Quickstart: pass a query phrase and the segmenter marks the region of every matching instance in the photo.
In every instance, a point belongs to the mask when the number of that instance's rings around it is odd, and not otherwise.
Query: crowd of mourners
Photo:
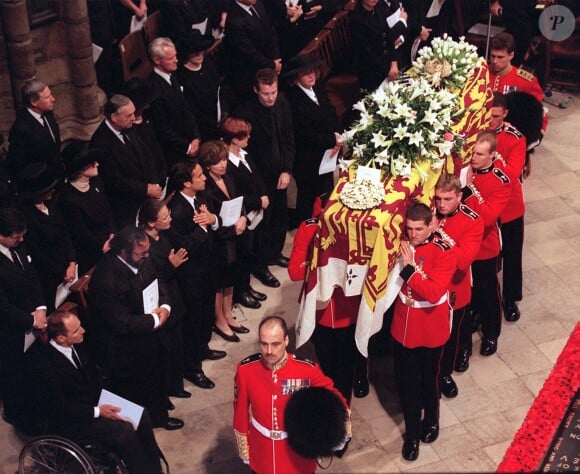
[[[8,153],[2,165],[0,227],[0,377],[5,420],[28,431],[43,431],[49,425],[74,438],[101,437],[118,449],[132,472],[159,472],[159,462],[151,427],[182,428],[183,421],[168,415],[174,407],[169,397],[192,397],[183,384],[184,378],[203,390],[216,386],[203,370],[203,361],[223,359],[227,353],[208,347],[213,332],[228,342],[237,343],[250,331],[232,315],[234,302],[256,310],[268,296],[250,285],[252,275],[265,286],[277,289],[281,284],[268,267],[288,267],[289,259],[282,253],[288,229],[311,217],[316,198],[334,189],[334,173],[318,171],[326,151],[339,152],[345,123],[338,117],[318,76],[319,61],[315,57],[297,54],[346,3],[338,0],[282,0],[160,1],[161,35],[148,44],[153,70],[149,76],[118,83],[112,44],[128,32],[132,15],[141,18],[155,9],[144,0],[113,2],[88,1],[94,42],[105,48],[96,65],[99,84],[107,93],[103,119],[89,141],[62,142],[51,88],[39,78],[28,80],[22,88],[22,106],[10,131]],[[457,396],[457,388],[450,373],[468,369],[472,325],[483,324],[482,356],[492,355],[497,349],[502,309],[509,322],[520,318],[516,302],[521,299],[521,250],[523,243],[523,202],[519,180],[526,158],[525,137],[504,121],[508,109],[502,94],[515,89],[543,98],[536,78],[513,62],[518,43],[506,32],[492,40],[490,70],[494,91],[491,131],[478,139],[467,188],[447,177],[437,186],[435,200],[438,220],[416,210],[408,219],[421,224],[407,236],[417,246],[432,240],[444,254],[450,238],[462,249],[464,234],[453,237],[452,217],[458,213],[470,229],[469,251],[454,250],[446,291],[452,287],[451,274],[474,272],[474,300],[459,291],[449,304],[455,309],[451,338],[419,339],[411,344],[399,333],[396,308],[392,330],[399,362],[395,370],[408,431],[402,456],[411,460],[417,458],[419,438],[429,443],[438,437],[438,395]],[[430,2],[360,0],[349,15],[355,68],[361,89],[373,90],[385,80],[396,80],[407,67],[419,47],[444,32],[454,33],[450,14],[453,2],[437,0]],[[366,362],[354,347],[354,330],[349,329],[347,342],[333,342],[317,334],[322,368],[350,404],[353,386],[357,397],[367,394]],[[97,401],[102,386],[146,408],[137,432],[120,429],[116,407]],[[91,272],[87,294],[89,311],[82,319],[58,308],[76,280]],[[334,293],[330,329],[354,328],[357,303]],[[401,302],[421,311],[441,304],[420,305],[410,282],[415,272],[427,272],[403,248],[408,286],[402,293]],[[504,247],[503,299],[498,298],[497,267],[500,241],[496,223],[501,216]],[[335,344],[353,356],[339,368],[320,347]],[[296,208],[289,219],[287,190],[293,178],[297,189]],[[425,380],[408,380],[404,374],[423,366]],[[423,432],[415,417],[417,409],[424,408]],[[218,41],[222,43],[218,54],[204,54]],[[419,345],[431,348],[418,356],[410,352]],[[335,328],[335,316],[351,319]],[[481,318],[468,325],[465,313]],[[504,83],[509,74],[515,82]]]

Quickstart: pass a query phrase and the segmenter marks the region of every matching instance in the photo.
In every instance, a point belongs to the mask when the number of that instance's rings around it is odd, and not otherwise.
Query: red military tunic
[[[526,156],[526,138],[515,127],[505,121],[496,131],[497,145],[497,151],[502,157],[506,163],[505,171],[513,185],[511,199],[500,216],[501,223],[507,223],[524,216],[525,208],[521,178]]]
[[[450,283],[456,268],[456,255],[452,244],[442,239],[439,235],[433,234],[430,238],[415,248],[414,263],[405,266],[400,273],[405,282],[396,301],[391,329],[391,333],[394,339],[406,348],[428,347],[432,348],[443,346],[449,338],[451,327],[449,302],[447,296]]]
[[[490,80],[491,86],[494,92],[499,92],[503,94],[515,91],[524,92],[528,93],[534,96],[537,100],[541,102],[543,98],[543,91],[537,79],[532,73],[521,68],[517,68],[512,66],[507,74],[496,76],[490,72]]]
[[[440,218],[438,231],[444,239],[453,243],[457,259],[457,266],[450,285],[449,292],[455,295],[454,301],[451,301],[453,309],[457,309],[465,307],[471,301],[471,289],[472,285],[471,276],[471,264],[477,255],[480,249],[483,233],[483,222],[477,213],[464,204],[460,204],[454,212],[446,216]]]
[[[291,449],[286,439],[270,439],[260,432],[252,423],[252,417],[264,428],[285,433],[284,418],[284,410],[291,395],[302,388],[313,387],[324,387],[336,393],[348,408],[343,396],[334,387],[332,380],[323,374],[318,365],[310,361],[300,359],[290,354],[272,370],[264,365],[261,354],[254,354],[239,363],[235,377],[234,418],[233,426],[236,436],[240,456],[244,462],[249,462],[250,468],[257,473],[292,474],[312,473],[316,471],[317,464],[315,460],[302,457]]]
[[[501,247],[498,224],[498,219],[511,198],[512,188],[512,182],[504,171],[505,165],[501,159],[496,158],[488,169],[480,170],[474,170],[474,181],[463,189],[463,202],[479,214],[483,221],[484,229],[482,242],[476,260],[485,260],[495,257],[499,254]]]
[[[316,315],[317,323],[325,327],[338,328],[344,328],[355,324],[357,318],[361,297],[360,295],[346,297],[341,288],[336,288],[329,303],[325,309],[317,310]],[[290,278],[294,281],[304,280],[310,263],[310,257],[312,250],[312,243],[318,227],[319,218],[311,218],[302,222],[296,233],[288,267],[288,271]]]

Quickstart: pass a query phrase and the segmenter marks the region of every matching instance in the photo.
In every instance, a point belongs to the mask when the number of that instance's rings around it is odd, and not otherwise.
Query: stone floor
[[[580,136],[577,125],[580,121],[580,95],[576,95],[571,107],[563,110],[550,106],[550,122],[548,135],[533,157],[533,174],[524,184],[527,205],[524,258],[524,298],[520,305],[522,317],[517,323],[504,323],[497,354],[488,358],[479,357],[479,337],[475,336],[474,352],[469,371],[455,375],[460,395],[453,400],[443,399],[441,403],[441,432],[438,440],[431,445],[421,444],[419,460],[412,462],[404,461],[401,456],[403,421],[392,378],[392,357],[380,356],[371,360],[370,369],[371,392],[365,399],[352,399],[353,440],[343,459],[334,459],[327,472],[491,472],[495,470],[562,349],[580,314],[580,208]],[[185,383],[194,396],[189,400],[175,399],[175,416],[183,418],[186,424],[182,430],[171,432],[156,430],[156,436],[170,463],[172,473],[248,473],[248,469],[238,460],[232,428],[233,373],[237,362],[247,355],[257,351],[257,326],[263,315],[280,313],[292,324],[297,313],[297,297],[300,285],[289,281],[284,269],[275,266],[272,271],[283,283],[281,289],[267,291],[269,297],[262,309],[239,312],[239,319],[252,330],[240,343],[228,343],[213,335],[212,348],[227,350],[228,355],[224,360],[204,363],[205,373],[217,383],[214,390],[203,390]],[[19,452],[26,440],[0,419],[0,474],[16,473]],[[290,253],[292,238],[289,234],[286,251]],[[255,289],[264,290],[263,286],[256,282]],[[312,349],[306,346],[304,350],[308,355]]]

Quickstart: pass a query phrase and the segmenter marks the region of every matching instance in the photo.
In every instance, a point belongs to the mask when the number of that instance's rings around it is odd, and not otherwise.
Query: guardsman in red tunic
[[[453,317],[451,335],[449,340],[445,345],[441,361],[440,380],[441,393],[450,398],[456,397],[458,393],[458,388],[451,375],[454,368],[461,372],[467,370],[469,362],[469,353],[468,348],[471,341],[471,325],[465,319],[469,317],[468,305],[471,299],[471,265],[479,251],[483,233],[483,222],[475,211],[461,203],[462,195],[459,177],[447,174],[442,174],[435,187],[435,204],[439,221],[437,232],[446,240],[453,243],[457,258],[457,266],[450,285],[450,302],[453,309]]]
[[[490,128],[496,131],[497,151],[506,163],[505,171],[513,184],[511,199],[500,216],[502,244],[503,276],[503,307],[505,320],[512,322],[517,321],[520,317],[520,312],[516,302],[522,300],[522,258],[524,235],[524,219],[525,207],[522,186],[522,176],[526,155],[526,139],[515,127],[504,121],[508,113],[505,97],[495,93],[491,111]]]
[[[346,297],[341,288],[336,288],[326,308],[316,311],[316,328],[312,337],[318,361],[324,373],[329,376],[350,405],[351,401],[356,371],[356,378],[361,384],[366,386],[366,391],[363,395],[368,394],[368,379],[366,373],[366,364],[366,359],[358,353],[354,337],[357,317],[361,299],[361,295]],[[288,268],[290,278],[294,281],[305,280],[309,266],[313,242],[318,226],[319,218],[313,217],[302,222],[295,235],[293,247]],[[359,369],[355,371],[358,359],[363,359]],[[355,390],[355,395],[361,394]]]
[[[473,288],[471,304],[472,310],[480,313],[483,337],[480,350],[480,355],[489,356],[495,353],[497,349],[497,342],[501,328],[501,309],[499,283],[497,279],[499,255],[501,248],[501,243],[498,224],[499,218],[509,201],[512,193],[512,183],[505,171],[505,162],[495,153],[497,144],[495,133],[491,132],[480,132],[473,149],[470,171],[467,178],[467,185],[463,190],[463,202],[479,214],[483,221],[484,227],[483,239],[477,256],[472,265],[473,281]]]
[[[493,37],[491,42],[489,63],[490,71],[490,81],[492,90],[504,94],[515,91],[525,92],[534,96],[537,100],[541,102],[543,98],[543,91],[536,77],[530,72],[522,68],[517,68],[512,66],[511,62],[514,56],[515,45],[513,36],[509,33],[503,32]]]
[[[400,273],[404,283],[395,304],[391,330],[394,341],[394,367],[396,387],[403,411],[406,431],[402,452],[403,458],[410,461],[417,459],[419,452],[419,440],[429,444],[437,439],[439,432],[439,365],[444,345],[449,338],[451,327],[451,314],[448,291],[456,266],[456,256],[452,244],[433,233],[437,224],[430,209],[424,204],[418,203],[411,206],[407,212],[406,230],[409,241],[402,241],[400,247],[404,267]],[[425,413],[421,422],[421,414],[423,408]]]
[[[294,474],[314,473],[317,466],[316,460],[304,458],[293,451],[288,444],[284,423],[284,409],[291,395],[302,388],[313,387],[323,387],[336,393],[346,406],[346,402],[329,377],[325,376],[316,364],[285,352],[289,341],[286,323],[281,317],[269,316],[262,321],[259,328],[260,352],[244,359],[238,366],[235,379],[234,414],[233,425],[240,457],[255,473]],[[350,422],[347,422],[347,433],[350,434]]]

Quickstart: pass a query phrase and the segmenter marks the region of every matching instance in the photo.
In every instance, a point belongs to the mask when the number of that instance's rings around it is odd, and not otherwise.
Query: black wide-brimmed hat
[[[178,49],[180,56],[184,61],[187,60],[188,56],[194,54],[204,51],[211,47],[214,43],[214,39],[208,35],[202,35],[200,31],[196,29],[193,29],[180,39]]]
[[[347,412],[343,403],[335,393],[325,388],[319,387],[308,387],[300,390],[293,394],[286,405],[284,416],[284,421],[290,447],[301,456],[313,459],[324,456],[330,456],[345,443],[346,431]]]
[[[128,80],[125,84],[123,90],[123,94],[133,101],[137,115],[141,112],[159,97],[159,91],[151,86],[144,78],[135,77]]]
[[[18,187],[20,196],[25,199],[33,198],[41,195],[55,188],[58,182],[56,176],[44,162],[38,162],[27,165],[25,168],[23,168],[19,175],[19,183]]]
[[[284,79],[288,79],[290,80],[296,77],[301,73],[315,70],[323,64],[323,61],[310,54],[299,55],[292,58],[285,63],[281,76]]]
[[[62,154],[67,178],[70,178],[93,163],[101,161],[103,156],[103,151],[99,149],[89,149],[89,142],[83,141],[73,141],[63,150]]]

